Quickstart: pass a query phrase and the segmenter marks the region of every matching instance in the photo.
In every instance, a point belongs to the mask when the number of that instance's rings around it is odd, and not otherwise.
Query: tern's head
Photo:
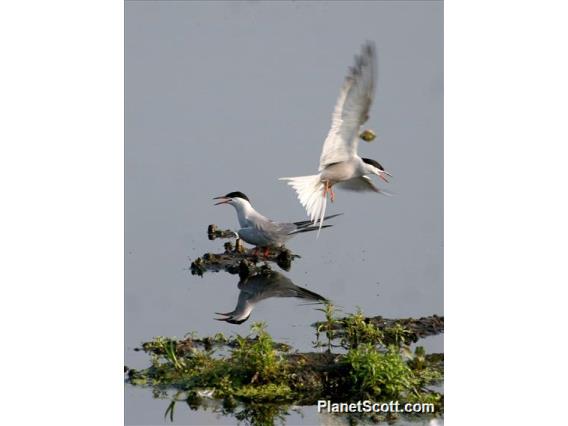
[[[241,324],[248,320],[250,316],[250,313],[243,318],[241,314],[241,316],[232,314],[229,314],[229,316],[225,318],[215,318],[216,320],[221,321],[225,321],[232,324]],[[217,314],[220,315],[228,315],[226,314]]]
[[[214,205],[225,204],[229,204],[237,208],[242,207],[251,206],[250,201],[248,197],[243,193],[239,191],[235,191],[227,194],[223,196],[215,197],[214,200],[221,200]]]
[[[377,174],[380,178],[386,182],[388,182],[386,176],[391,176],[391,174],[387,172],[381,164],[376,161],[372,159],[366,158],[362,158],[362,159],[365,164],[365,168],[367,169],[367,173]]]

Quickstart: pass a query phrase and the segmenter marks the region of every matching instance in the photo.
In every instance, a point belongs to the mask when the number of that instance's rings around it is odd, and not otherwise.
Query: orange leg
[[[324,183],[324,190],[323,197],[325,198],[329,192],[330,196],[331,203],[332,202],[334,202],[335,196],[335,194],[332,188],[332,185],[327,179]]]
[[[323,195],[325,199],[326,196],[328,192],[329,193],[331,202],[334,202],[335,196],[335,194],[332,188],[332,185],[327,179],[324,183],[324,191]]]
[[[263,253],[265,258],[268,258],[269,254],[269,247],[265,247],[264,249],[264,253]]]
[[[324,184],[324,192],[323,194],[324,198],[326,197],[328,193],[330,194],[330,198],[333,203],[335,196],[334,192],[332,188],[332,184],[328,181],[325,181]]]

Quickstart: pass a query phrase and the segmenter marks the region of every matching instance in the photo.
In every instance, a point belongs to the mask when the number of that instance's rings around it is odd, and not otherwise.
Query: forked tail
[[[278,180],[284,180],[296,191],[299,201],[306,210],[310,219],[315,226],[319,222],[318,236],[322,226],[326,208],[327,200],[327,196],[324,192],[324,185],[320,178],[320,175],[310,175],[312,176],[290,177],[281,178]]]

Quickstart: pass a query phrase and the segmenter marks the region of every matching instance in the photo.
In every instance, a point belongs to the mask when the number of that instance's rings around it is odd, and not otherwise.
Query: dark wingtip
[[[306,227],[312,224],[314,222],[311,220],[305,220],[307,221],[302,221],[294,222],[294,226],[295,225],[299,227]],[[328,215],[330,216],[325,216],[323,220],[325,221],[336,217],[339,216],[343,215],[345,213],[336,213],[338,214]]]
[[[324,297],[306,288],[302,287],[298,287],[298,295],[297,297],[305,299],[310,299],[319,302],[327,302],[328,300]]]
[[[345,213],[338,213],[336,214],[335,214],[324,217],[324,221],[330,219],[343,215]]]
[[[310,226],[303,228],[301,228],[291,232],[289,235],[308,232],[314,231],[318,231],[320,230],[320,226],[318,225],[310,225]],[[326,228],[332,227],[334,225],[323,225],[322,224],[321,229]]]

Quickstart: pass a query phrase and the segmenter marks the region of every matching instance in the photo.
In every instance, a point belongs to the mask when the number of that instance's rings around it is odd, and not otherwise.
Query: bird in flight
[[[239,191],[235,191],[222,196],[213,198],[219,201],[214,205],[227,204],[231,205],[235,208],[241,229],[236,232],[239,238],[257,247],[264,248],[264,256],[268,255],[269,248],[274,247],[282,247],[286,242],[297,234],[316,230],[320,229],[316,226],[313,226],[311,221],[302,221],[290,223],[282,222],[275,222],[262,215],[253,208],[248,197],[243,193]],[[326,220],[341,215],[335,214],[322,219],[322,222]],[[329,227],[333,225],[324,225],[323,228]]]
[[[376,187],[367,175],[376,175],[387,183],[387,176],[391,176],[380,163],[372,159],[360,157],[357,152],[360,126],[368,120],[370,107],[373,101],[376,77],[376,56],[374,44],[368,41],[363,47],[361,54],[356,56],[354,66],[350,68],[340,92],[332,117],[332,124],[324,143],[319,166],[319,174],[307,176],[279,178],[288,183],[297,193],[300,203],[304,206],[314,226],[318,223],[321,230],[325,213],[328,193],[332,202],[335,198],[334,187],[359,192],[369,191],[387,194],[389,193]]]

